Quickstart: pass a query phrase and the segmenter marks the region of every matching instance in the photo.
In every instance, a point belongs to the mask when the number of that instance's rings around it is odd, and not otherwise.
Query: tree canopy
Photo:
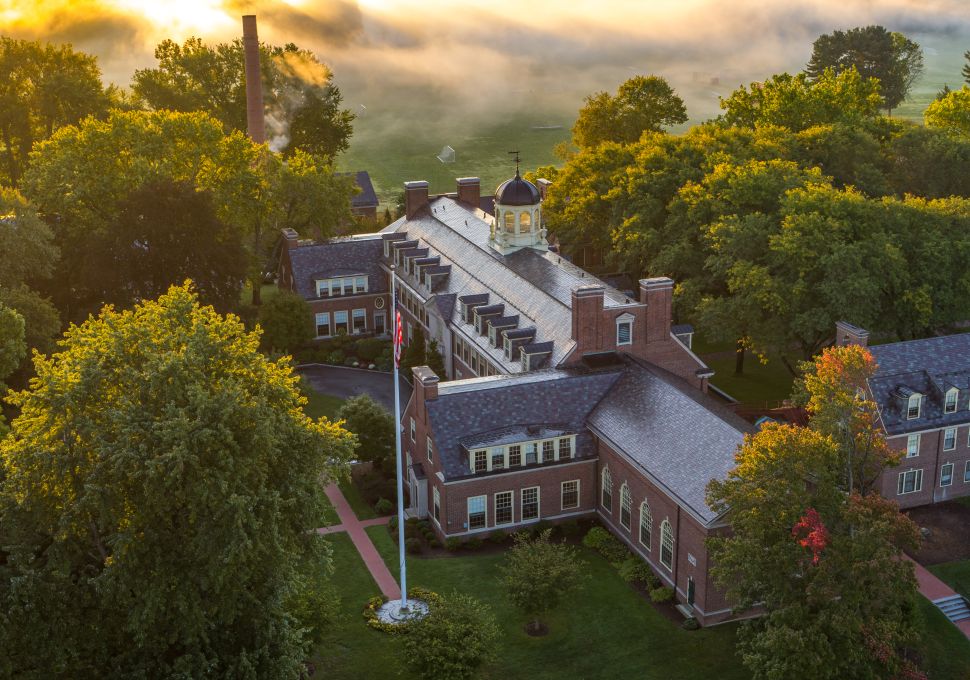
[[[332,72],[312,53],[291,43],[282,47],[260,44],[263,94],[267,116],[267,134],[271,148],[291,154],[298,149],[330,160],[348,147],[354,115],[340,107],[343,97],[332,81]],[[171,40],[162,41],[155,49],[156,68],[136,70],[131,87],[137,97],[153,110],[204,111],[219,120],[227,133],[234,130],[243,132],[247,130],[244,58],[242,40],[210,46],[193,36],[180,45]]]
[[[395,432],[393,415],[368,395],[362,394],[349,399],[341,406],[337,415],[338,420],[343,420],[345,428],[357,436],[356,459],[364,461],[370,461],[387,468],[394,455],[394,444]],[[389,467],[393,467],[393,462]]]
[[[871,25],[820,35],[813,44],[812,56],[805,70],[808,76],[814,80],[822,77],[826,69],[832,69],[837,73],[854,68],[865,78],[876,78],[879,82],[883,105],[888,111],[896,108],[906,97],[913,84],[923,72],[923,53],[919,45],[897,32],[890,32],[884,26]]]
[[[952,134],[970,141],[970,86],[965,85],[960,90],[956,90],[932,102],[924,112],[924,119],[927,126],[947,131]]]
[[[351,435],[324,419],[313,421],[303,414],[296,380],[287,361],[270,361],[258,351],[258,334],[246,332],[239,320],[199,305],[197,296],[185,285],[127,311],[108,310],[69,330],[58,354],[36,358],[38,379],[11,399],[22,411],[0,446],[0,592],[1,610],[18,622],[0,626],[0,667],[5,675],[28,678],[61,677],[205,676],[299,678],[310,642],[304,633],[316,623],[297,616],[320,608],[305,606],[306,586],[329,563],[322,539],[313,530],[323,509],[321,482],[341,473],[351,453]]]
[[[264,349],[275,352],[292,353],[312,340],[315,335],[311,308],[303,297],[289,290],[281,289],[260,306],[258,318],[262,333],[261,344]]]
[[[405,663],[421,677],[430,680],[466,680],[475,676],[481,666],[494,657],[496,652],[495,645],[499,638],[500,631],[494,615],[486,605],[472,597],[458,592],[454,592],[433,605],[429,614],[423,618],[408,624],[408,631],[404,637]]]
[[[587,96],[572,130],[574,143],[581,148],[593,147],[606,142],[626,144],[637,141],[644,131],[661,131],[672,125],[686,122],[687,116],[684,104],[665,80],[657,76],[636,76],[621,84],[615,96],[602,92]]]
[[[0,303],[0,397],[6,390],[2,381],[15,370],[25,355],[27,350],[25,339],[25,325],[23,317],[14,309]]]

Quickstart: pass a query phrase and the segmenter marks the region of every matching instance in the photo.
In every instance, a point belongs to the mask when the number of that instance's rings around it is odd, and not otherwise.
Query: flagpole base
[[[421,600],[409,598],[407,602],[407,607],[404,609],[402,600],[391,600],[382,605],[376,612],[378,619],[385,624],[398,625],[404,624],[424,618],[429,612],[429,607],[427,603]]]

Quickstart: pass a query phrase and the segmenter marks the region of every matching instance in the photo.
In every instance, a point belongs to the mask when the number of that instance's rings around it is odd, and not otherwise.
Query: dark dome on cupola
[[[515,177],[504,182],[496,189],[494,203],[509,206],[513,206],[536,205],[540,203],[540,194],[538,188],[530,182],[521,178],[517,171]]]

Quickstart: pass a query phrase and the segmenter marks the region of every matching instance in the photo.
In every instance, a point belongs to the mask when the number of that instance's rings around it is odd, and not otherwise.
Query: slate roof
[[[378,199],[370,177],[368,171],[357,171],[353,173],[348,172],[342,173],[336,173],[337,176],[348,176],[353,175],[355,178],[355,182],[361,191],[353,196],[351,200],[352,208],[369,208],[378,206]]]
[[[306,299],[317,299],[315,280],[354,274],[366,274],[368,278],[368,293],[381,293],[388,292],[388,278],[380,266],[383,251],[382,240],[374,234],[310,245],[302,245],[288,251],[297,293]]]
[[[888,435],[893,435],[961,424],[970,423],[970,333],[945,336],[868,347],[878,365],[876,373],[868,382],[875,401],[879,404],[882,420]],[[917,391],[923,395],[920,418],[906,419],[907,404],[905,396]],[[953,386],[960,390],[956,413],[944,414],[945,392]]]
[[[472,476],[463,443],[506,438],[510,432],[522,432],[521,440],[537,439],[541,436],[528,434],[526,428],[536,426],[552,431],[577,433],[575,458],[595,457],[593,437],[585,427],[586,417],[620,376],[619,371],[592,372],[581,369],[552,369],[514,375],[495,376],[439,384],[438,398],[427,402],[428,415],[446,479],[452,480]]]
[[[735,453],[745,434],[754,430],[751,425],[710,397],[667,371],[634,359],[627,359],[622,376],[592,412],[588,420],[589,429],[609,442],[705,524],[717,518],[705,502],[705,487],[712,478],[724,479],[735,464]]]

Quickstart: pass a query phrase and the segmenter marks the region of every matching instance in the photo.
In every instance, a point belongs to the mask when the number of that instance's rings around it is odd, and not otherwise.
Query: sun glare
[[[155,0],[110,0],[109,4],[119,10],[139,15],[153,24],[174,34],[192,33],[205,34],[225,28],[236,23],[226,10],[224,3],[219,0],[168,0],[162,3]]]

